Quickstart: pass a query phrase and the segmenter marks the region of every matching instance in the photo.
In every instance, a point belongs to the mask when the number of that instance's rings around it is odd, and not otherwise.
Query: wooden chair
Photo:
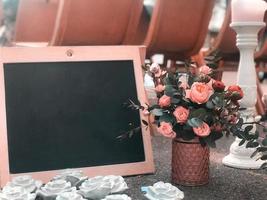
[[[232,7],[228,6],[222,26],[222,27],[218,35],[215,39],[213,45],[212,43],[211,49],[205,54],[211,54],[215,51],[219,50],[220,54],[223,58],[224,62],[229,61],[238,61],[239,59],[239,51],[237,47],[236,46],[236,34],[234,30],[230,27],[231,19],[231,8]]]
[[[26,42],[49,42],[51,39],[58,8],[58,0],[20,0],[17,13],[16,23],[15,38],[15,43]]]
[[[255,56],[255,60],[258,62],[265,62],[266,64],[267,58],[267,26],[265,26],[265,28],[261,30],[260,34],[260,38],[259,39],[261,43],[261,45],[258,51],[256,51]],[[264,21],[267,25],[267,12],[266,10],[264,18]]]
[[[157,0],[152,15],[151,21],[149,26],[147,35],[144,43],[147,47],[147,53],[148,57],[149,57],[155,54],[164,54],[165,59],[178,60],[182,60],[191,56],[198,53],[203,45],[206,36],[208,31],[208,25],[212,14],[212,10],[214,5],[214,0]]]
[[[74,0],[60,0],[60,6],[56,21],[56,24],[50,45],[113,45],[130,44],[134,43],[134,38],[142,11],[143,7],[143,0]]]

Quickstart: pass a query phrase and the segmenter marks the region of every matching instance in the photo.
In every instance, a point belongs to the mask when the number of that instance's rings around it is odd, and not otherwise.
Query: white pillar
[[[236,32],[237,36],[236,44],[239,49],[240,53],[240,60],[238,70],[237,79],[237,83],[242,89],[244,93],[244,97],[240,102],[241,107],[248,109],[241,111],[241,116],[245,122],[253,122],[255,114],[255,106],[257,98],[256,72],[255,68],[254,57],[254,53],[258,43],[257,36],[258,38],[258,31],[266,24],[262,22],[235,22],[230,25]],[[261,160],[256,161],[256,158],[250,158],[251,154],[255,151],[255,148],[246,148],[245,145],[239,146],[240,139],[237,137],[230,147],[230,153],[223,160],[223,164],[232,167],[244,169],[259,169],[264,162]]]

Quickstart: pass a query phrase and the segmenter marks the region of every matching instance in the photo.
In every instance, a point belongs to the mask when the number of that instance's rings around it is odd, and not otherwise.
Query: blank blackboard
[[[54,170],[68,168],[77,168],[139,162],[145,161],[144,147],[142,134],[135,134],[131,139],[120,141],[115,138],[123,132],[129,129],[129,123],[140,126],[140,114],[123,107],[123,103],[129,98],[137,101],[137,91],[132,60],[116,60],[112,61],[55,62],[4,63],[4,74],[7,130],[9,165],[9,170],[12,174]]]

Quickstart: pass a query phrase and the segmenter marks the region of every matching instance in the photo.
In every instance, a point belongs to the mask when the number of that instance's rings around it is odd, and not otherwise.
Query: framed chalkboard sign
[[[123,103],[130,99],[146,102],[142,76],[139,48],[132,46],[110,47],[70,47],[20,48],[1,48],[0,79],[0,106],[1,110],[0,117],[0,151],[1,161],[0,165],[1,185],[3,185],[13,176],[30,173],[33,177],[46,181],[50,180],[58,171],[67,168],[80,168],[89,176],[114,174],[119,175],[129,175],[151,173],[154,169],[149,130],[142,128],[139,134],[135,134],[132,138],[121,141],[115,138],[129,128],[129,124],[141,126],[141,120],[147,118],[140,113],[136,113],[123,107]]]

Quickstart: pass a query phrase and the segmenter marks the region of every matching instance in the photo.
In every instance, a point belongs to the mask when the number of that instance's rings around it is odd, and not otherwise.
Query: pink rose
[[[170,138],[174,138],[176,137],[176,133],[172,130],[172,125],[169,123],[165,122],[161,122],[160,125],[160,127],[158,127],[158,132],[162,134],[164,136]]]
[[[169,96],[165,95],[164,95],[159,99],[159,103],[160,107],[166,107],[170,105],[171,103],[171,98]]]
[[[187,121],[189,114],[189,110],[185,108],[182,106],[178,106],[173,113],[174,117],[175,116],[178,123],[185,123]]]
[[[165,86],[161,84],[160,84],[155,87],[155,91],[159,93],[164,91],[165,90]]]
[[[205,137],[209,135],[210,133],[210,128],[208,124],[204,122],[203,123],[200,127],[193,127],[193,130],[195,134],[201,137]]]
[[[206,103],[208,100],[210,96],[212,91],[211,91],[209,86],[207,84],[200,82],[195,82],[191,87],[190,93],[189,95],[191,100],[196,103],[201,104]]]
[[[212,83],[212,85],[213,89],[218,92],[223,92],[225,88],[225,86],[223,82],[216,80]]]
[[[199,72],[203,74],[208,75],[212,72],[211,68],[206,65],[204,65],[199,68]]]

